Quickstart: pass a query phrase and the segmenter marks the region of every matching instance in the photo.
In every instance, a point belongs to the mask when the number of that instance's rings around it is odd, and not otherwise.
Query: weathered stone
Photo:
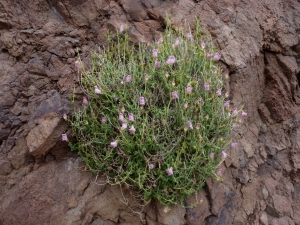
[[[292,209],[291,204],[288,198],[284,196],[276,194],[275,193],[272,197],[274,204],[274,208],[282,215],[292,216]]]
[[[202,188],[198,194],[187,198],[186,201],[187,207],[186,211],[187,219],[187,224],[190,225],[194,225],[203,224],[206,218],[211,214],[209,210],[209,202],[205,192]],[[197,204],[196,204],[199,200],[201,202]],[[197,205],[194,206],[192,205],[195,204]],[[190,209],[189,206],[192,206]]]
[[[100,218],[98,218],[94,220],[93,221],[90,225],[114,225],[117,224],[113,222],[108,220],[103,220]]]
[[[274,208],[270,205],[267,205],[265,211],[267,214],[273,217],[275,217],[279,218],[280,217],[280,213]]]
[[[34,113],[33,120],[39,119],[40,118],[45,115],[49,113],[55,112],[58,116],[62,116],[65,112],[67,115],[70,111],[71,105],[70,101],[67,100],[62,98],[61,97],[57,91],[53,90],[52,90],[48,92],[49,98],[41,102],[41,103]]]
[[[18,169],[25,164],[28,159],[28,156],[29,148],[28,148],[26,140],[24,136],[20,136],[15,142],[15,146],[9,152],[7,157],[10,161],[14,168]]]
[[[257,198],[255,198],[257,191],[257,187],[258,183],[252,183],[248,185],[247,185],[243,187],[242,188],[241,190],[242,192],[244,204],[243,202],[243,208],[247,215],[249,215],[253,213],[257,203]]]
[[[277,219],[276,218],[271,220],[271,224],[274,225],[295,225],[295,223],[290,217],[284,216],[286,217],[282,217]]]
[[[222,208],[226,203],[225,189],[224,184],[216,181],[212,179],[208,179],[206,182],[207,186],[208,186],[211,202],[211,210],[212,214],[217,215],[219,214]]]
[[[185,218],[184,217],[186,212],[185,208],[184,208],[179,204],[174,205],[170,208],[169,209],[161,205],[157,202],[156,204],[157,212],[157,217],[158,223],[166,225],[182,225],[186,224]]]
[[[0,159],[0,175],[4,175],[9,174],[12,170],[12,166],[10,162],[10,161],[2,159]]]
[[[260,223],[261,221],[262,225],[269,225],[267,213],[263,211],[262,213],[261,211],[260,219]]]
[[[300,164],[298,132],[300,95],[298,82],[300,45],[299,40],[300,3],[294,0],[280,1],[243,1],[231,0],[207,1],[187,0],[171,1],[149,0],[134,1],[130,0],[112,1],[75,0],[71,1],[51,0],[16,1],[8,0],[0,3],[0,79],[0,146],[1,162],[5,161],[1,171],[7,175],[0,175],[0,223],[13,225],[42,223],[49,220],[51,224],[75,225],[80,224],[101,224],[105,225],[120,224],[140,224],[140,214],[133,213],[129,207],[139,212],[138,203],[125,192],[128,206],[123,203],[124,199],[119,188],[111,188],[103,184],[104,179],[90,183],[92,175],[83,171],[84,164],[73,158],[75,154],[69,154],[68,144],[60,141],[60,134],[54,135],[62,123],[56,120],[64,113],[69,113],[71,108],[66,98],[74,93],[83,93],[78,85],[78,73],[74,65],[78,52],[87,66],[90,51],[106,44],[105,34],[109,31],[115,32],[123,23],[129,27],[131,40],[150,42],[161,34],[167,14],[174,28],[187,24],[186,30],[193,29],[194,15],[200,15],[202,22],[202,30],[211,35],[217,49],[222,53],[221,64],[230,77],[224,88],[229,93],[229,97],[234,107],[243,106],[248,115],[238,132],[232,134],[232,139],[240,144],[239,148],[229,150],[230,158],[225,161],[227,168],[223,177],[223,183],[207,182],[208,196],[197,209],[173,209],[165,214],[159,206],[145,207],[143,214],[149,225],[155,225],[163,222],[167,224],[184,224],[190,222],[193,214],[204,224],[232,224],[236,225],[259,224],[259,219],[262,224],[291,225],[299,223],[300,190],[298,169]],[[35,148],[37,158],[47,154],[44,163],[37,163],[28,153],[26,135],[31,132],[31,139],[27,142]],[[49,130],[52,125],[48,115],[57,114],[52,120],[58,125]],[[45,131],[49,132],[42,141],[34,139],[35,135],[43,136]],[[210,209],[213,215],[206,217]]]
[[[242,145],[244,150],[247,155],[248,158],[252,157],[254,154],[254,149],[251,144],[252,143],[250,143],[246,140],[240,140],[240,142]]]
[[[31,130],[28,134],[26,138],[27,144],[29,148],[29,153],[35,157],[38,158],[42,157],[55,145],[57,141],[61,139],[61,135],[66,131],[67,127],[65,123],[60,116],[55,113],[51,113],[47,115],[46,115],[39,119],[38,125]]]
[[[129,20],[140,21],[142,21],[146,18],[147,14],[147,13],[140,1],[130,0],[122,0],[122,5],[124,9],[127,13],[127,15],[129,18]]]
[[[45,166],[39,168],[35,171],[30,172],[24,179],[20,179],[14,178],[15,182],[14,186],[11,190],[12,195],[4,199],[1,203],[0,218],[5,221],[10,221],[10,224],[23,224],[24,220],[25,220],[27,224],[34,224],[41,219],[47,217],[51,218],[51,221],[56,224],[68,224],[67,220],[66,207],[60,204],[67,201],[71,195],[77,196],[77,199],[81,201],[84,199],[84,191],[89,184],[91,175],[85,172],[79,172],[78,168],[83,165],[79,159],[70,158],[60,163],[51,162]],[[43,214],[32,215],[30,217],[27,212],[31,213],[35,212],[36,207],[43,210]],[[53,174],[59,174],[59,176],[53,176]],[[22,192],[18,191],[22,188]]]
[[[263,186],[262,191],[263,196],[265,200],[268,198],[268,194],[269,195],[267,190],[265,186]]]

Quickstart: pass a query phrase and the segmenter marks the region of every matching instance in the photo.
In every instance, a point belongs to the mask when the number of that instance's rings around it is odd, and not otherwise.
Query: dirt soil
[[[300,92],[299,88],[300,70],[300,0],[197,0],[26,0],[1,0],[0,7],[0,225],[115,225],[145,224],[150,225],[243,225],[247,224],[278,225],[300,225],[300,220]],[[79,97],[82,92],[78,86],[78,73],[74,63],[79,53],[87,65],[89,53],[105,43],[105,35],[107,31],[115,32],[123,24],[127,24],[133,41],[151,41],[163,31],[163,23],[167,13],[175,27],[187,23],[193,24],[197,15],[202,19],[203,29],[213,37],[214,43],[222,55],[220,64],[224,69],[224,74],[229,73],[228,88],[233,108],[243,106],[248,115],[246,123],[233,133],[232,138],[239,144],[237,149],[228,149],[229,155],[223,166],[223,182],[209,180],[199,194],[204,202],[191,209],[186,209],[176,205],[168,212],[164,212],[164,208],[154,201],[142,209],[127,189],[106,185],[100,176],[95,176],[85,170],[84,163],[61,139],[61,132],[70,133],[70,128],[62,118],[63,113],[70,113],[72,109],[69,99],[74,89]],[[195,196],[187,199],[188,204],[196,201]]]

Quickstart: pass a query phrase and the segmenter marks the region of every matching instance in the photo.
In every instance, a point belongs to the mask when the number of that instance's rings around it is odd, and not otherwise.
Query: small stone
[[[265,186],[263,186],[262,191],[263,196],[265,200],[268,198],[268,192]]]
[[[266,212],[264,210],[261,214],[260,218],[260,222],[264,225],[269,225],[268,220],[268,216]]]
[[[9,160],[0,160],[0,175],[4,175],[9,174],[12,170],[12,166]]]

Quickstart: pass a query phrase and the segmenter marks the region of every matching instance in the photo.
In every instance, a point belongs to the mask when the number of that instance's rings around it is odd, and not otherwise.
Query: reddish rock
[[[40,158],[46,155],[46,154],[56,143],[56,142],[60,140],[62,135],[66,131],[67,127],[65,123],[62,118],[58,115],[54,113],[43,116],[41,119],[39,119],[38,125],[31,130],[30,131],[27,136],[26,139],[27,144],[29,148],[29,153],[35,157]]]
[[[182,225],[186,224],[185,217],[184,219],[186,211],[184,207],[183,208],[180,204],[176,204],[169,208],[165,208],[167,207],[161,205],[157,202],[156,201],[157,217],[158,224],[171,225]]]
[[[209,201],[204,190],[202,189],[196,196],[192,196],[188,198],[187,198],[186,202],[187,206],[186,212],[187,218],[187,224],[190,225],[194,225],[203,224],[206,218],[210,215],[211,215],[209,208]],[[200,201],[200,203],[196,203]],[[197,204],[194,206],[192,205]],[[191,208],[188,207],[191,206]]]
[[[299,169],[300,165],[298,127],[300,122],[299,111],[299,65],[300,46],[299,39],[300,3],[294,0],[280,1],[238,1],[234,0],[206,1],[181,0],[177,1],[140,0],[105,1],[79,0],[70,1],[52,0],[47,1],[35,0],[30,2],[9,0],[1,2],[0,13],[0,79],[0,199],[0,224],[97,224],[109,225],[114,224],[140,224],[144,219],[149,224],[184,224],[188,223],[223,224],[255,224],[294,225],[300,223]],[[223,54],[220,63],[225,71],[229,72],[230,78],[226,85],[226,90],[230,94],[229,98],[235,107],[243,106],[248,115],[240,130],[232,134],[231,138],[240,144],[239,148],[229,150],[230,157],[226,161],[224,167],[223,182],[207,181],[207,189],[203,203],[192,209],[184,209],[177,205],[165,214],[162,207],[156,204],[145,207],[144,212],[128,192],[124,192],[129,205],[124,204],[124,199],[120,189],[104,185],[94,176],[83,169],[84,165],[70,153],[66,143],[60,141],[60,133],[68,129],[60,119],[63,113],[69,113],[71,108],[70,103],[65,99],[73,94],[74,86],[77,94],[83,92],[78,86],[78,73],[74,65],[78,52],[88,68],[89,62],[89,52],[104,44],[106,31],[115,32],[124,22],[130,29],[132,41],[150,41],[161,32],[167,14],[175,28],[186,24],[192,26],[196,15],[200,15],[204,31],[211,35],[216,47]],[[30,147],[34,156],[39,158],[38,162],[30,155],[27,143]]]
[[[9,159],[14,168],[18,169],[26,164],[26,161],[31,161],[29,157],[28,156],[29,148],[28,148],[26,140],[24,136],[19,136],[19,138],[14,142],[15,146],[11,149],[13,150],[9,151],[7,158]]]
[[[12,166],[9,160],[1,159],[0,160],[0,175],[4,175],[9,174],[12,170]]]
[[[283,217],[276,219],[277,218],[271,219],[271,220],[270,224],[275,225],[295,225],[295,222],[289,217]]]
[[[290,201],[287,197],[281,195],[275,194],[272,197],[274,205],[274,208],[282,215],[292,216],[292,209]]]
[[[210,196],[211,206],[211,213],[218,216],[222,208],[226,203],[225,188],[223,183],[217,181],[212,179],[208,179],[206,183],[208,187]],[[224,168],[223,169],[224,171]]]

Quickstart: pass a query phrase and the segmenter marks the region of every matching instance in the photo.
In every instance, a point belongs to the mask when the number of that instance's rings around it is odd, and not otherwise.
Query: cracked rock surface
[[[146,224],[177,225],[246,225],[295,225],[300,224],[300,89],[300,2],[295,0],[258,0],[252,1],[230,0],[108,0],[40,0],[24,1],[6,0],[0,2],[0,225],[38,225],[45,224],[82,225]],[[238,148],[229,150],[229,155],[223,166],[223,181],[219,182],[209,179],[198,195],[202,197],[203,202],[190,210],[176,205],[167,212],[155,201],[142,208],[126,188],[106,185],[102,177],[93,175],[84,169],[84,164],[76,154],[70,151],[67,143],[61,141],[61,132],[70,133],[70,129],[62,118],[63,113],[70,113],[72,109],[69,99],[74,90],[79,96],[83,94],[78,85],[78,74],[74,64],[79,52],[85,64],[89,64],[89,51],[105,44],[105,32],[115,32],[123,23],[128,27],[132,41],[150,42],[163,31],[163,23],[167,13],[172,23],[176,27],[186,22],[193,24],[196,16],[200,16],[204,30],[212,36],[215,45],[222,54],[221,64],[225,73],[229,73],[228,89],[231,101],[235,107],[243,106],[248,115],[246,123],[231,135],[234,140],[239,143]],[[187,205],[196,202],[196,196],[186,198]]]

